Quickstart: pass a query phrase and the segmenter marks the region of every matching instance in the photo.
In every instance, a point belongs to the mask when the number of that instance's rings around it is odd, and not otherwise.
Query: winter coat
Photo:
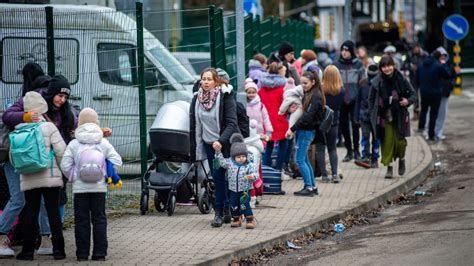
[[[406,70],[409,71],[409,76],[411,84],[415,87],[417,86],[416,81],[416,71],[419,65],[421,65],[424,60],[429,56],[428,53],[420,48],[420,54],[415,55],[410,51],[406,59],[403,63],[402,66],[402,70]]]
[[[453,89],[455,73],[452,67],[447,63],[441,65],[445,68],[448,73],[449,73],[451,77],[446,79],[441,79],[441,85],[442,93],[442,97],[449,97]]]
[[[283,90],[286,83],[286,79],[278,74],[267,74],[261,81],[262,86],[258,93],[262,102],[266,108],[268,112],[273,129],[271,141],[277,141],[285,139],[285,134],[288,128],[288,122],[285,115],[278,115],[278,113],[280,106],[283,101]]]
[[[262,65],[259,61],[254,59],[250,59],[248,64],[249,68],[249,70],[248,77],[252,79],[257,85],[259,81],[260,81],[261,77],[266,74],[266,70],[264,69]]]
[[[350,104],[356,101],[359,93],[359,89],[364,80],[367,79],[366,72],[362,63],[359,59],[355,58],[350,60],[346,60],[341,57],[334,64],[339,70],[342,78],[343,84],[343,89],[345,94],[344,101],[346,104]]]
[[[355,121],[361,122],[359,121],[370,123],[369,104],[369,99],[370,85],[372,81],[375,77],[376,75],[372,76],[368,75],[369,80],[366,84],[361,86],[359,92],[358,98],[357,99],[355,115]]]
[[[258,177],[258,169],[256,165],[251,160],[251,154],[247,155],[248,161],[242,165],[237,164],[233,159],[229,158],[224,158],[223,154],[219,152],[220,153],[216,153],[216,157],[219,161],[221,167],[226,169],[226,176],[228,180],[228,190],[235,192],[240,192],[253,189],[252,183],[256,181]],[[248,181],[247,182],[246,175],[253,175],[253,179]]]
[[[394,74],[401,84],[402,84],[401,89],[399,96],[407,99],[409,104],[405,107],[400,107],[401,112],[392,115],[397,117],[398,122],[395,126],[397,132],[398,138],[404,138],[410,136],[410,121],[409,116],[408,107],[417,101],[417,97],[416,93],[408,80],[404,78],[402,74],[396,69]],[[371,84],[369,94],[369,109],[370,121],[372,128],[376,138],[383,140],[384,135],[383,133],[383,129],[379,123],[380,110],[379,107],[379,102],[381,99],[380,91],[382,84],[384,81],[380,73],[371,81]]]
[[[298,105],[298,107],[294,112],[290,114],[289,122],[289,126],[292,127],[299,119],[302,116],[303,112],[302,99],[304,95],[303,87],[300,85],[297,86],[293,88],[291,88],[285,87],[284,92],[282,105],[281,103],[278,115],[283,115],[287,113],[291,105],[294,104]]]
[[[230,144],[229,139],[232,134],[239,132],[237,117],[236,102],[234,99],[234,93],[228,86],[222,86],[215,103],[219,109],[218,110],[218,118],[219,116],[218,126],[220,130],[219,134],[220,136],[218,140],[222,146],[222,152],[226,158],[230,153]],[[204,144],[200,133],[201,123],[196,119],[197,114],[196,109],[199,102],[197,99],[197,93],[195,93],[191,103],[189,112],[190,120],[190,145],[191,151],[190,158],[192,162],[203,160],[207,158],[203,144]]]
[[[76,175],[77,171],[74,171],[73,167],[78,167],[77,157],[81,144],[95,144],[99,145],[104,155],[105,159],[109,160],[113,165],[118,167],[122,165],[122,159],[107,139],[103,138],[103,133],[100,127],[93,123],[86,123],[76,128],[75,135],[76,138],[69,143],[64,154],[61,164],[61,168],[66,177],[73,181],[73,193],[103,193],[107,192],[107,185],[105,177],[99,182],[94,183],[84,182],[75,176],[70,175]]]
[[[316,93],[312,94],[310,103],[307,108],[308,109],[303,111],[303,114],[299,120],[291,127],[291,131],[296,132],[294,131],[301,130],[316,130],[316,129],[322,120],[324,111],[323,109],[322,100]],[[304,97],[309,97],[306,93]],[[305,100],[303,97],[303,104]]]
[[[442,96],[442,80],[451,78],[450,74],[434,57],[430,56],[418,67],[416,75],[416,83],[420,89],[420,93],[422,97],[427,96]]]
[[[55,158],[52,163],[53,167],[49,164],[48,168],[40,172],[28,174],[20,174],[20,186],[21,192],[38,188],[57,187],[62,187],[63,185],[62,174],[59,167],[61,160],[66,149],[66,145],[55,125],[49,122],[45,122],[39,126],[43,137],[46,150],[46,154],[49,154],[52,146]],[[15,128],[17,129],[28,124],[26,123],[20,123]],[[44,118],[41,120],[45,121]]]
[[[339,94],[335,96],[331,95],[327,95],[325,96],[326,100],[326,105],[328,106],[334,111],[333,118],[332,126],[336,126],[339,125],[340,110],[344,100],[344,92],[342,89]]]
[[[268,112],[266,108],[261,101],[259,96],[257,94],[255,98],[251,101],[247,103],[246,109],[249,119],[253,119],[257,121],[257,125],[256,132],[258,134],[265,134],[273,132],[273,129]]]

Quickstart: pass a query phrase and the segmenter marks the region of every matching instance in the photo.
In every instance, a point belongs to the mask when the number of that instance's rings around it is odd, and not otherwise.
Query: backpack
[[[10,131],[8,127],[3,122],[2,117],[3,119],[4,110],[0,110],[0,163],[2,163],[8,160],[9,151],[10,147],[9,137]]]
[[[324,133],[327,133],[331,128],[334,116],[334,112],[330,107],[326,105],[325,107],[325,111],[324,111],[322,120],[319,126],[320,131]]]
[[[95,183],[100,181],[105,180],[106,174],[106,164],[105,157],[99,144],[83,144],[81,143],[78,150],[75,162],[76,164],[76,174],[79,179],[84,182],[89,183]]]
[[[47,155],[44,139],[41,130],[41,125],[45,122],[41,122],[37,123],[31,123],[20,127],[13,131],[9,134],[11,163],[18,174],[27,174],[39,172],[47,169],[50,164],[53,169],[54,157],[54,152],[52,148]]]
[[[243,137],[245,138],[249,137],[250,133],[249,118],[247,114],[245,106],[240,102],[236,102],[237,118],[237,119],[239,130]]]

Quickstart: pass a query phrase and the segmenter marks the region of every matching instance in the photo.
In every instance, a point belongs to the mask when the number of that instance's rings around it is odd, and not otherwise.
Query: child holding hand
[[[252,158],[250,157],[242,135],[238,133],[234,133],[230,139],[231,146],[230,153],[230,158],[224,158],[224,157],[219,146],[213,147],[216,152],[216,157],[219,161],[220,166],[226,170],[226,175],[228,179],[230,198],[231,212],[233,219],[231,223],[231,227],[240,227],[242,223],[241,218],[242,213],[246,219],[246,229],[254,229],[256,225],[254,216],[250,204],[250,195],[249,191],[253,188],[252,183],[256,181],[258,177],[258,167],[253,162]]]

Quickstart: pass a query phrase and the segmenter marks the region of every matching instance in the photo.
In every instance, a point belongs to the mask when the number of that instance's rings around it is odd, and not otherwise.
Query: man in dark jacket
[[[358,97],[360,87],[367,78],[365,70],[361,61],[357,57],[355,53],[355,46],[352,41],[348,40],[341,45],[341,54],[339,59],[334,64],[340,71],[343,83],[343,90],[345,91],[344,102],[341,108],[340,115],[340,121],[342,133],[344,137],[345,143],[344,143],[347,150],[347,155],[343,158],[343,162],[347,162],[353,159],[360,159],[359,146],[359,140],[360,136],[359,131],[359,124],[356,120],[356,100]],[[352,142],[351,139],[351,135],[350,128],[352,128]]]
[[[416,83],[416,77],[417,67],[428,57],[428,53],[422,49],[420,45],[418,43],[414,43],[416,44],[413,44],[409,53],[405,61],[402,66],[402,70],[404,71],[408,71],[411,84],[415,90],[417,94],[418,97],[419,95],[419,89]],[[419,115],[420,108],[419,103],[419,99],[414,105],[415,110],[415,114]]]
[[[418,131],[423,133],[426,122],[426,117],[429,107],[430,111],[429,126],[428,132],[429,140],[434,141],[436,140],[435,135],[435,127],[442,95],[442,80],[450,78],[450,74],[438,61],[435,57],[439,57],[439,51],[435,51],[432,56],[428,57],[418,68],[416,78],[416,82],[420,89],[421,101],[421,111],[419,120]]]

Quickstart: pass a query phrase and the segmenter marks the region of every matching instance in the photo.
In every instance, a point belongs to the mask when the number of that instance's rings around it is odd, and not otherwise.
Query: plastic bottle
[[[345,229],[344,225],[342,223],[338,223],[334,225],[334,229],[336,233],[340,233],[344,231]]]
[[[416,196],[429,196],[430,194],[428,192],[422,191],[415,191],[414,194]]]

